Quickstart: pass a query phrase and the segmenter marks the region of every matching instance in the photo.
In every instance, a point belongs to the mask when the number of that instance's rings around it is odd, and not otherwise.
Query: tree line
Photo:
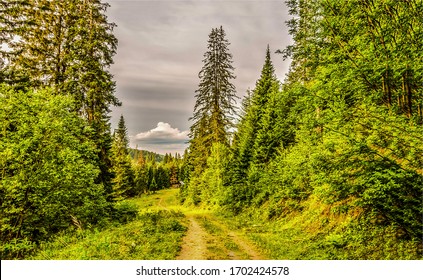
[[[292,60],[290,70],[283,82],[276,78],[269,45],[265,52],[263,66],[254,89],[248,91],[242,101],[237,122],[233,119],[235,109],[232,58],[228,48],[229,42],[222,27],[213,29],[210,34],[196,97],[190,143],[184,165],[189,172],[188,183],[180,190],[184,203],[217,207],[235,215],[260,212],[265,220],[279,219],[304,210],[315,200],[338,215],[351,215],[344,238],[365,247],[376,238],[376,230],[395,240],[407,240],[422,253],[423,219],[422,201],[423,185],[423,128],[422,7],[421,1],[304,1],[288,0],[286,4],[292,17],[286,24],[295,43],[282,50],[276,51],[279,55]]]
[[[182,166],[182,157],[177,153],[173,156],[167,153],[163,156],[158,156],[157,154],[136,149],[130,149],[129,144],[126,126],[123,116],[121,116],[118,124],[118,128],[114,131],[112,148],[113,160],[113,172],[115,176],[112,180],[114,191],[114,199],[118,201],[127,198],[155,192],[161,189],[173,187],[178,188],[183,179]],[[156,160],[159,158],[160,162]]]

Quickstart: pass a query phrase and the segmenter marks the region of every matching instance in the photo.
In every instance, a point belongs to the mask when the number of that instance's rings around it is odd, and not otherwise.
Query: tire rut
[[[196,216],[190,215],[186,215],[189,222],[187,233],[183,240],[182,248],[176,260],[198,260],[221,259],[238,260],[242,259],[259,260],[267,259],[252,244],[239,234],[236,232],[228,229],[228,227],[214,218],[212,218],[208,215],[200,215]]]
[[[211,222],[215,224],[215,226],[219,227],[227,236],[229,238],[236,244],[239,249],[239,253],[237,255],[235,252],[235,256],[240,254],[243,255],[247,255],[247,259],[252,260],[265,260],[266,258],[263,254],[258,251],[255,246],[251,244],[252,243],[245,239],[247,238],[241,236],[241,235],[236,232],[231,230],[224,224],[215,219],[210,219]],[[235,259],[240,259],[238,255],[238,258],[232,258]]]
[[[207,250],[206,236],[209,234],[201,227],[193,216],[187,216],[188,220],[189,220],[189,224],[186,236],[183,238],[183,242],[181,250],[176,260],[206,260]]]

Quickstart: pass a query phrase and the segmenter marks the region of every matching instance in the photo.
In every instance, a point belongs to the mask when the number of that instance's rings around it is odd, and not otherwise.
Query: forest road
[[[267,258],[240,233],[229,229],[224,222],[220,220],[211,213],[205,214],[195,214],[185,213],[189,222],[188,229],[183,241],[182,247],[176,260],[262,260]]]
[[[176,259],[179,260],[262,260],[267,259],[240,230],[231,229],[228,225],[228,221],[218,216],[214,212],[202,209],[180,205],[178,197],[179,189],[162,190],[154,194],[154,207],[165,210],[182,212],[186,218],[186,225],[188,228],[182,242],[181,248]]]
[[[193,216],[188,217],[189,224],[188,229],[186,235],[183,239],[183,244],[181,250],[178,255],[177,260],[206,260],[207,244],[206,242],[207,238],[207,232],[203,229],[201,227]]]

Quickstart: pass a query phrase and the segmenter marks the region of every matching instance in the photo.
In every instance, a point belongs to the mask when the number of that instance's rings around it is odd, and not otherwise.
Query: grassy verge
[[[418,240],[406,239],[397,235],[397,231],[391,226],[376,223],[372,220],[361,218],[360,213],[344,212],[339,212],[333,207],[320,203],[312,197],[302,203],[301,211],[293,212],[279,218],[270,220],[266,219],[266,205],[258,210],[245,211],[241,216],[219,216],[230,226],[235,229],[244,231],[246,236],[265,252],[270,259],[323,259],[327,260],[344,259],[422,259],[423,246]]]
[[[151,259],[175,259],[180,249],[182,238],[187,228],[184,214],[178,211],[165,208],[166,204],[163,200],[159,202],[158,196],[161,195],[165,198],[172,199],[173,191],[163,190],[164,194],[156,194],[129,200],[129,204],[136,205],[139,210],[139,214],[132,221],[100,230],[96,229],[72,231],[61,235],[51,242],[40,244],[40,248],[31,259],[59,259],[92,260],[96,259],[103,260],[123,260],[140,259],[144,260]]]

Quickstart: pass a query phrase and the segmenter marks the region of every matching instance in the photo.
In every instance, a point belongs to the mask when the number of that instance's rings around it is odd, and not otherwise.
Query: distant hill
[[[134,159],[141,151],[144,159],[151,159],[153,156],[156,162],[160,162],[163,161],[164,157],[164,155],[158,154],[157,153],[144,150],[129,148],[129,153],[132,159]]]

